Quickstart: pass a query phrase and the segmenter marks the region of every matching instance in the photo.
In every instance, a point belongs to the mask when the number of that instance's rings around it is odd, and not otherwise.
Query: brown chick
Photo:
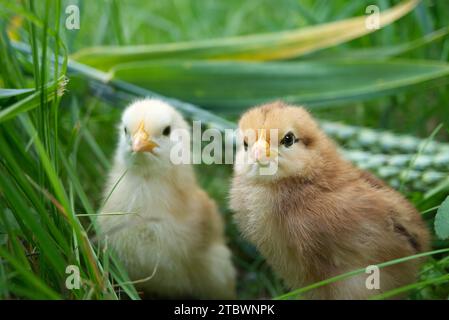
[[[235,219],[244,236],[253,243],[290,288],[294,289],[350,271],[428,250],[429,246],[429,233],[419,213],[403,196],[369,173],[355,167],[341,156],[333,142],[325,134],[305,109],[286,105],[279,101],[252,109],[243,115],[239,123],[240,132],[244,140],[243,146],[238,149],[231,192],[231,207],[235,212]],[[412,260],[407,262],[380,269],[380,289],[367,289],[366,280],[369,275],[365,273],[315,289],[306,294],[307,299],[363,299],[414,282],[422,260]],[[262,170],[273,164],[278,168],[273,174],[261,174]],[[278,134],[269,134],[270,129],[278,130]]]

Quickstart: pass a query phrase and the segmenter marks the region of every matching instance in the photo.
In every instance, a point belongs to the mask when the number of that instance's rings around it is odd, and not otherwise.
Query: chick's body
[[[255,175],[252,169],[259,163],[236,165],[231,192],[231,207],[235,212],[235,218],[243,234],[258,247],[269,263],[290,288],[294,289],[350,271],[398,258],[415,254],[427,250],[429,239],[428,231],[415,208],[401,195],[367,172],[358,169],[341,157],[333,143],[318,127],[305,109],[285,106],[281,102],[253,109],[243,116],[240,122],[240,131],[279,129],[279,146],[276,152],[278,169],[275,174],[267,176]],[[407,262],[380,269],[380,285],[378,289],[366,287],[366,273],[310,291],[307,296],[314,299],[363,299],[415,281],[421,260]],[[237,158],[253,151],[253,146],[246,144],[247,151],[240,149]],[[293,137],[286,140],[287,134]]]
[[[183,297],[198,298],[234,298],[235,271],[232,265],[230,252],[225,243],[222,221],[215,204],[197,184],[191,164],[173,165],[169,159],[171,144],[169,136],[176,129],[188,129],[187,125],[179,114],[166,104],[155,100],[143,100],[133,104],[125,111],[120,128],[120,141],[115,157],[114,164],[109,176],[105,192],[106,202],[99,219],[99,224],[108,244],[113,247],[124,264],[132,280],[136,281],[136,287],[150,296],[177,298]],[[138,142],[140,131],[147,133],[143,140]],[[125,214],[110,215],[117,212]]]

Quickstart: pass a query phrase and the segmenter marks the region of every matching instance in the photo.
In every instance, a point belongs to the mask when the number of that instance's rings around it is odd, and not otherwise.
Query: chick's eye
[[[244,150],[247,151],[248,149],[248,143],[245,141],[243,142],[244,146]]]
[[[281,141],[281,144],[285,146],[285,147],[289,147],[299,140],[294,136],[294,134],[290,132],[286,134]]]
[[[168,136],[169,135],[171,131],[171,127],[169,126],[168,126],[164,128],[163,133],[164,136]]]

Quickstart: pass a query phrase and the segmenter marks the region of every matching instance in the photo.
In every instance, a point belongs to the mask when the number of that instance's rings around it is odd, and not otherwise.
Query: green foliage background
[[[124,104],[140,96],[163,94],[189,118],[203,120],[210,126],[221,128],[234,125],[239,114],[252,105],[277,98],[306,105],[322,122],[325,129],[338,140],[350,158],[361,166],[369,159],[383,159],[367,167],[399,189],[421,210],[432,231],[436,213],[449,192],[449,161],[444,158],[449,152],[446,143],[449,138],[449,96],[447,84],[449,72],[448,2],[444,0],[424,0],[401,19],[371,34],[341,40],[339,45],[332,45],[332,37],[345,37],[354,26],[345,24],[346,32],[336,32],[325,38],[322,30],[311,39],[312,50],[281,58],[259,59],[253,58],[268,52],[285,52],[278,39],[284,39],[286,30],[294,31],[364,15],[366,7],[374,2],[383,11],[405,2],[398,1],[254,0],[81,1],[18,1],[0,0],[0,298],[98,299],[139,298],[113,253],[95,238],[95,212],[101,205],[101,192],[116,142],[115,127]],[[224,165],[197,166],[200,182],[217,201],[226,221],[228,239],[239,271],[239,298],[289,298],[298,294],[284,295],[287,291],[254,248],[242,239],[232,220],[232,214],[227,207],[227,197],[232,168]],[[411,299],[445,299],[449,298],[447,240],[435,237],[433,247],[438,251],[429,258],[416,284],[403,289]],[[80,290],[67,290],[65,267],[70,264],[79,265],[83,282]],[[65,29],[65,7],[75,3],[81,10],[80,30]],[[230,50],[222,38],[269,33],[268,38],[235,38]],[[447,206],[441,206],[439,229],[447,230]],[[398,134],[404,134],[415,143],[408,150]],[[250,41],[257,41],[257,50],[250,51]],[[301,46],[296,40],[288,44],[288,48]],[[106,58],[113,56],[113,64],[105,65]],[[400,162],[397,157],[406,155],[408,160]],[[60,64],[55,61],[54,56],[61,56]],[[320,36],[325,45],[317,45]],[[75,61],[89,64],[92,69]]]

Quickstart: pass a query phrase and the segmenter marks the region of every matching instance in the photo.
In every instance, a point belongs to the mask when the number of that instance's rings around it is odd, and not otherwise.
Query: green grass
[[[449,41],[446,30],[449,4],[444,0],[424,1],[410,14],[379,31],[335,46],[329,44],[320,51],[301,54],[282,62],[276,61],[254,65],[227,57],[228,61],[218,63],[204,60],[212,51],[204,50],[202,57],[189,57],[193,62],[178,56],[176,50],[171,61],[157,62],[148,57],[136,62],[131,54],[113,64],[114,73],[103,73],[75,64],[66,64],[66,59],[83,49],[107,45],[123,46],[174,43],[292,30],[362,15],[370,1],[254,0],[203,1],[183,0],[157,1],[80,1],[81,30],[67,30],[64,26],[66,5],[73,1],[31,1],[15,2],[0,0],[0,88],[14,89],[0,91],[0,298],[97,299],[139,298],[113,253],[92,240],[95,235],[95,212],[101,205],[101,192],[116,143],[115,127],[124,106],[135,97],[157,93],[176,99],[171,101],[191,119],[201,119],[220,129],[231,125],[242,111],[253,104],[277,97],[305,103],[315,115],[323,119],[406,134],[445,142],[449,140],[449,102],[448,79]],[[201,184],[217,202],[226,222],[226,232],[238,271],[238,298],[290,298],[311,288],[302,288],[290,294],[254,248],[241,238],[227,206],[227,200],[232,168],[226,165],[196,166]],[[417,283],[404,289],[411,299],[447,299],[449,294],[447,241],[434,237],[433,250],[440,250],[429,258]],[[406,195],[421,210],[432,231],[437,208],[449,193],[449,180],[443,180],[423,190],[407,186]],[[66,265],[79,265],[83,282],[80,290],[65,289]],[[27,53],[11,43],[11,35],[32,50]],[[401,2],[386,0],[377,2],[383,10]],[[24,17],[18,28],[12,27],[13,16]],[[346,149],[357,150],[363,149],[347,139]],[[143,65],[149,68],[143,76],[137,72]],[[324,285],[336,279],[326,279],[312,286]],[[395,152],[381,149],[387,158]],[[54,56],[62,56],[61,64],[54,62]],[[367,151],[381,152],[370,144]],[[356,57],[359,62],[349,61],[345,58]],[[274,45],[266,42],[260,50]],[[209,95],[195,95],[202,90]],[[431,135],[440,124],[442,129]],[[220,90],[225,82],[228,90]],[[279,83],[273,82],[274,72]],[[222,40],[212,40],[220,46]],[[210,110],[198,109],[195,104]]]

